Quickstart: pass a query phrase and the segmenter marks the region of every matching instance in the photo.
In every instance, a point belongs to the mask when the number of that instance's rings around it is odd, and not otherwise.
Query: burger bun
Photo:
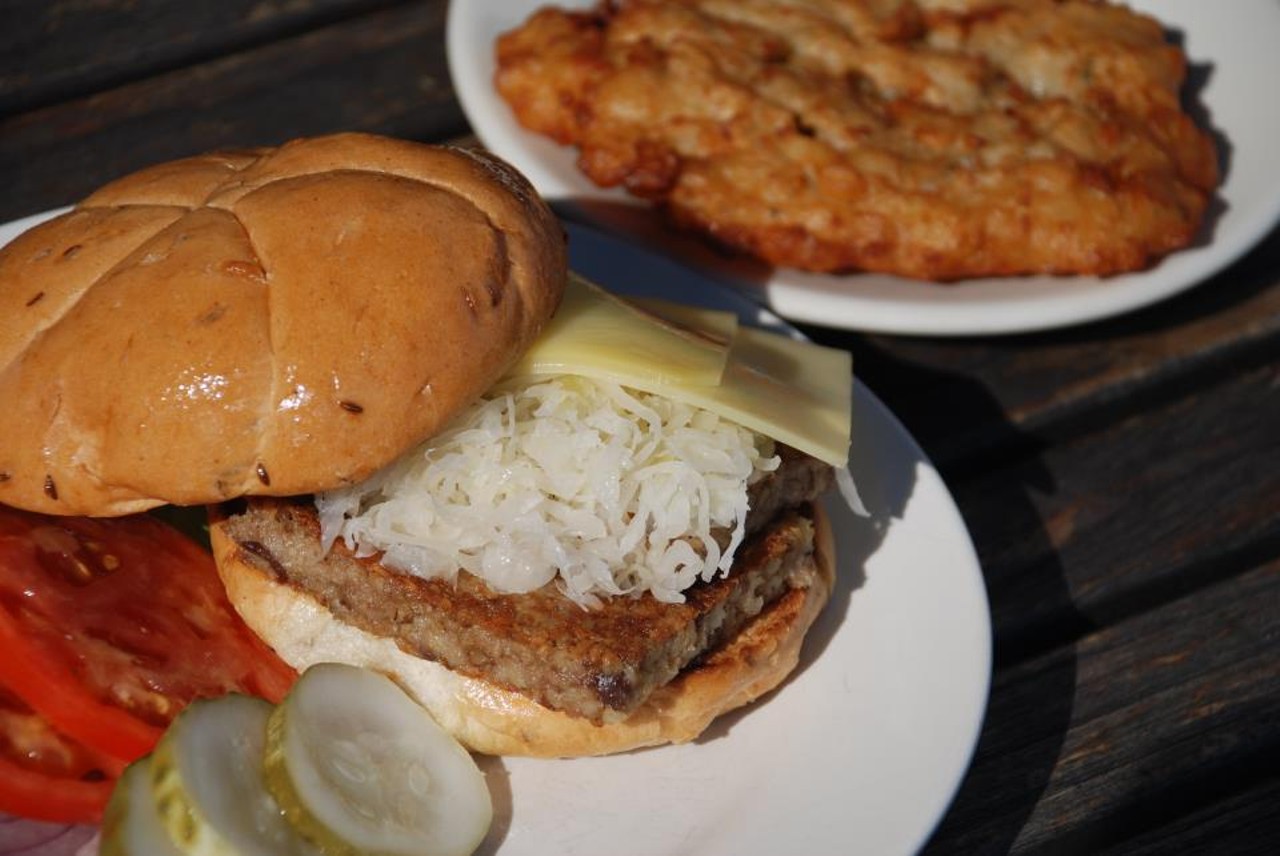
[[[781,684],[799,663],[804,637],[830,595],[835,575],[834,544],[827,516],[820,506],[815,506],[814,541],[808,587],[790,589],[728,642],[660,688],[628,717],[600,724],[545,707],[520,694],[452,671],[441,664],[403,652],[392,639],[375,636],[335,618],[319,601],[247,560],[216,517],[210,530],[215,559],[230,600],[248,623],[282,658],[299,670],[320,662],[341,662],[374,669],[394,679],[421,703],[441,725],[469,749],[483,754],[564,757],[610,754],[655,745],[687,742],[700,736],[716,717],[753,701]]]

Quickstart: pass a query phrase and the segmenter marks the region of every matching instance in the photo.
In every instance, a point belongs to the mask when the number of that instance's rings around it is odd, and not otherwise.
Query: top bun
[[[0,503],[55,514],[120,515],[168,503],[197,505],[241,496],[303,494],[360,480],[433,433],[492,384],[530,344],[557,307],[567,274],[562,227],[528,182],[511,167],[487,154],[364,135],[348,134],[295,141],[275,149],[201,156],[147,168],[101,188],[73,210],[24,233],[0,252]]]

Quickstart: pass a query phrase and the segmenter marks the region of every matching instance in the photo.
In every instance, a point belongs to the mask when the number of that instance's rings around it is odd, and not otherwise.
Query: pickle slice
[[[347,665],[327,663],[310,667],[271,716],[268,727],[265,768],[267,786],[293,824],[328,854],[383,856],[451,856],[471,854],[485,837],[492,819],[492,804],[484,777],[469,754],[396,684],[379,673]]]
[[[263,760],[266,726],[273,707],[262,699],[234,694],[192,703],[173,722],[151,755],[151,787],[160,822],[178,848],[189,856],[310,856],[319,852],[287,823],[280,809],[263,785]]]
[[[98,856],[184,856],[170,838],[161,822],[152,793],[150,755],[128,766],[114,788],[104,815]]]

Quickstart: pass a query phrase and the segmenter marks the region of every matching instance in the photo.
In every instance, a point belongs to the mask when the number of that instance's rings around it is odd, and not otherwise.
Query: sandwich
[[[568,272],[564,230],[522,175],[487,153],[356,134],[293,141],[278,148],[206,155],[151,167],[102,187],[75,209],[18,238],[0,257],[0,273],[11,283],[0,318],[0,400],[25,402],[0,413],[0,502],[54,515],[125,515],[168,505],[209,507],[211,547],[230,600],[254,632],[296,669],[334,660],[377,669],[399,682],[469,749],[485,753],[560,757],[609,753],[696,738],[718,716],[777,688],[797,665],[802,642],[834,586],[832,539],[819,499],[835,485],[848,445],[848,355],[743,328],[722,314],[622,302]]]

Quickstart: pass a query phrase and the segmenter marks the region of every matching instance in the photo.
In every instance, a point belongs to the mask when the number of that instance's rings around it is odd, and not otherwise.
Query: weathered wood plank
[[[989,460],[1007,457],[1010,448],[1030,448],[1063,439],[1104,421],[1135,412],[1179,394],[1186,383],[1226,365],[1245,365],[1274,359],[1280,345],[1280,235],[1278,228],[1248,255],[1217,276],[1175,299],[1125,317],[1060,332],[987,339],[983,341],[856,336],[836,331],[806,328],[817,340],[851,349],[859,373],[911,429],[945,473],[967,472]]]
[[[932,855],[956,853],[1093,853],[1145,830],[1158,828],[1235,792],[1267,781],[1280,761],[1280,621],[1280,560],[1272,562],[1087,636],[1078,643],[1004,670],[995,679],[988,715],[975,760],[956,801],[927,851]]]
[[[1217,856],[1273,856],[1280,841],[1280,771],[1274,777],[1259,786],[1207,805],[1175,819],[1171,822],[1101,852],[1097,856],[1165,856],[1172,853],[1197,854],[1213,854]]]
[[[1198,389],[1182,398],[953,487],[978,550],[990,592],[998,655],[1006,660],[1051,645],[1234,572],[1280,550],[1280,365],[1266,365],[1216,386]]]
[[[223,0],[217,3],[176,3],[163,0],[101,0],[94,2],[27,0],[4,0],[0,10],[0,115],[94,92],[278,38],[388,4],[394,0]],[[445,6],[445,0],[419,0],[424,5]]]
[[[292,137],[346,130],[364,130],[432,141],[465,133],[468,128],[451,89],[443,45],[444,4],[430,3],[398,7],[95,95],[0,121],[0,213],[4,220],[73,202],[109,179],[148,164],[216,148],[276,144]]]

